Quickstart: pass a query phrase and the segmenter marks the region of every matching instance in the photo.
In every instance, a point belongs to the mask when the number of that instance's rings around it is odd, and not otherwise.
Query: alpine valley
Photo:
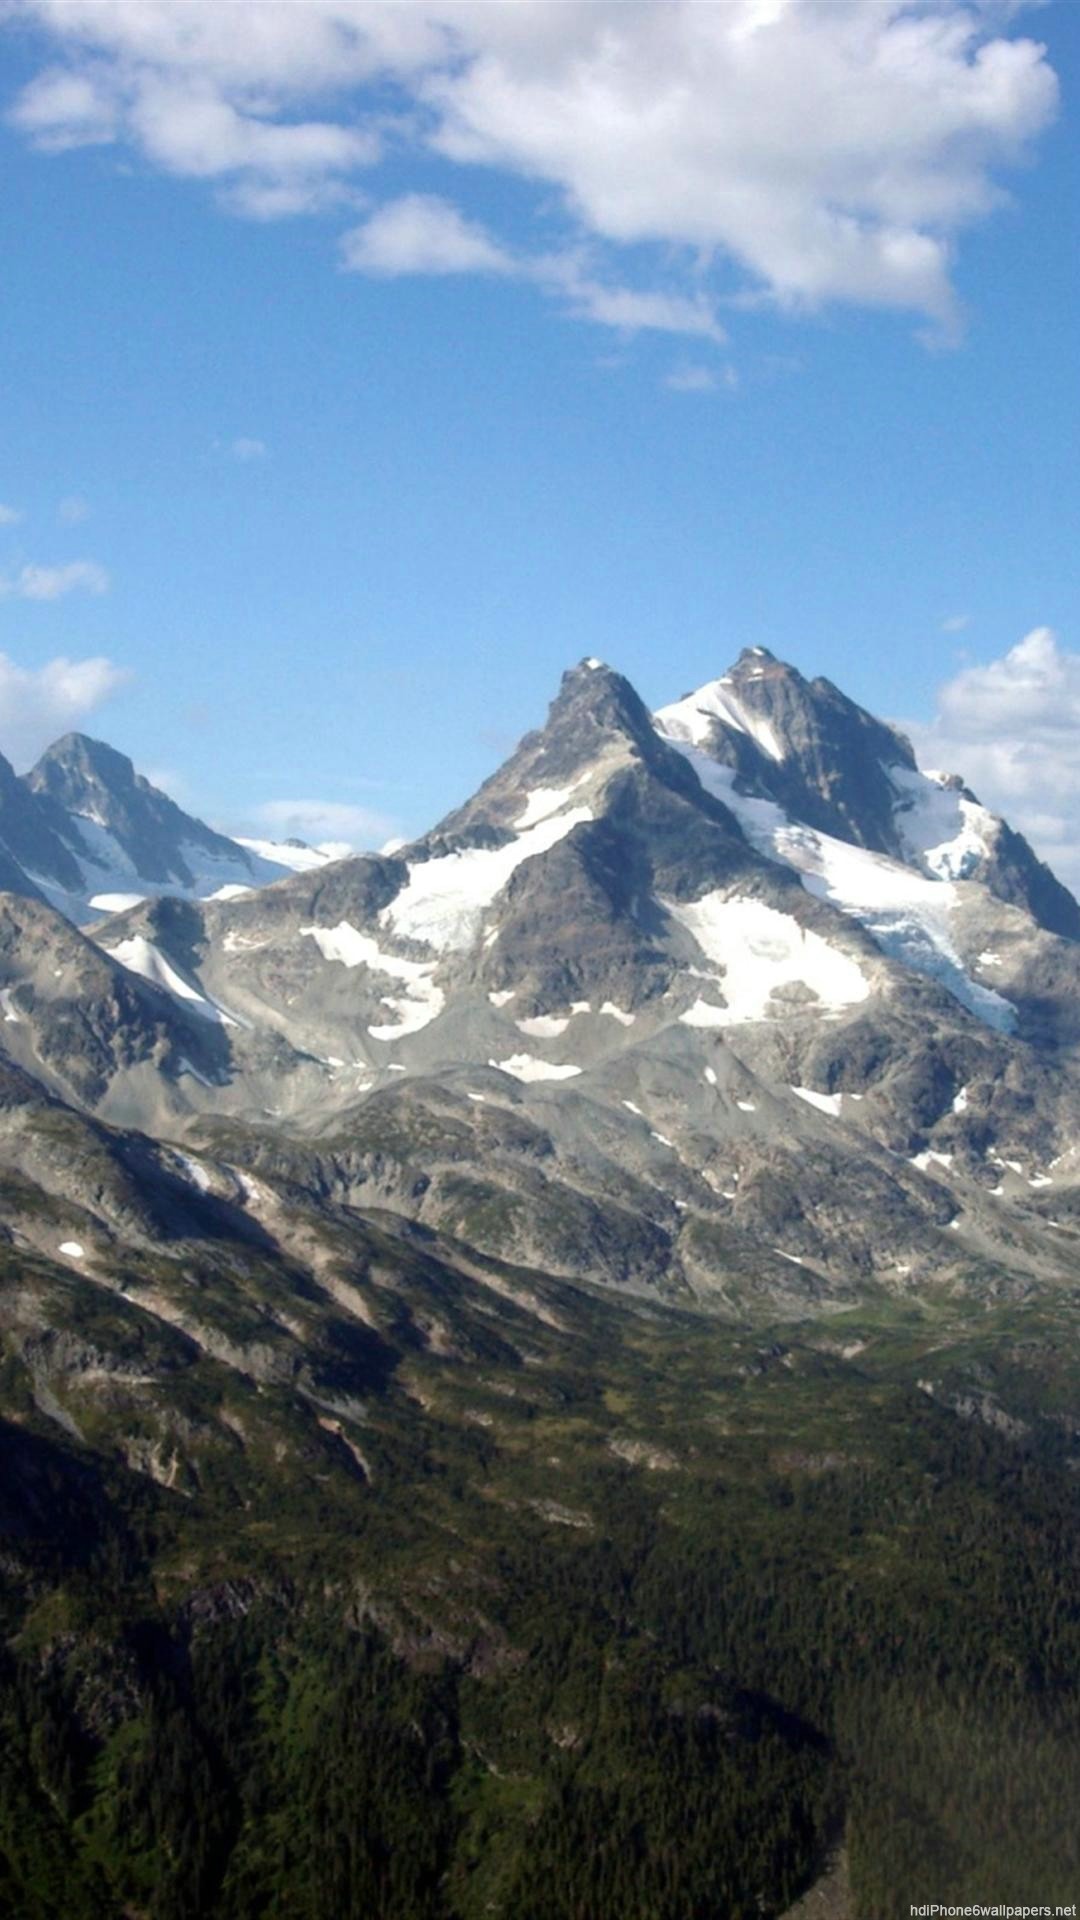
[[[627,680],[594,658],[567,672],[546,720],[462,807],[400,851],[330,860],[311,848],[231,841],[181,811],[109,746],[72,734],[21,779],[0,760],[0,1909],[26,1920],[738,1920],[791,1913],[892,1920],[918,1901],[1075,1901],[1080,1870],[1080,1349],[1080,906],[1025,842],[951,774],[920,771],[908,741],[836,689],[752,648],[722,677],[651,715]]]

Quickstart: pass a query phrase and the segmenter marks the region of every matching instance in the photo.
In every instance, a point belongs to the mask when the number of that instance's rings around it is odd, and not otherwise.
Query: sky
[[[608,659],[656,706],[723,672],[744,645],[762,645],[910,729],[924,763],[958,770],[1080,886],[1080,595],[1077,576],[1080,262],[1080,4],[989,0],[381,0],[0,0],[0,746],[20,769],[68,727],[106,737],[185,805],[226,830],[365,846],[421,831],[473,790],[545,711],[565,668],[587,653]]]

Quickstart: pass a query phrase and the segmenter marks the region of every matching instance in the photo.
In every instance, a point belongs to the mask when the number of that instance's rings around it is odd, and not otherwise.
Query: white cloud
[[[268,454],[268,446],[260,437],[238,436],[229,443],[229,451],[233,459],[242,464],[247,464],[264,459]]]
[[[0,747],[19,767],[29,764],[54,738],[75,726],[119,689],[130,677],[130,672],[102,656],[76,661],[60,656],[33,670],[21,666],[6,655],[0,653]]]
[[[297,838],[326,850],[332,847],[339,852],[348,852],[382,842],[393,832],[395,823],[386,816],[359,805],[314,799],[278,799],[263,803],[253,810],[253,818],[278,839]]]
[[[1080,890],[1080,653],[1067,651],[1048,627],[1035,628],[1003,657],[984,665],[967,666],[938,688],[935,718],[929,726],[907,725],[921,764],[959,772],[984,803],[1004,814],[1069,886]]]
[[[493,242],[480,225],[464,218],[458,209],[438,196],[411,194],[385,204],[365,222],[345,234],[342,243],[342,264],[348,269],[384,278],[415,274],[505,273],[517,270],[511,258]]]
[[[940,624],[940,630],[944,633],[957,633],[966,629],[970,624],[971,618],[970,614],[961,612],[949,616],[943,619]]]
[[[88,502],[83,496],[74,495],[61,498],[57,508],[57,518],[62,525],[75,525],[84,523],[90,516],[90,507]]]
[[[14,575],[0,577],[0,598],[11,597],[34,601],[54,601],[76,591],[84,591],[94,595],[105,594],[110,584],[108,572],[95,561],[79,560],[53,566],[27,563]]]
[[[704,286],[738,304],[764,299],[797,311],[836,301],[915,312],[945,336],[958,325],[950,268],[958,235],[1001,203],[1000,170],[1020,161],[1057,111],[1057,83],[1041,44],[1010,29],[1024,0],[679,0],[627,6],[604,0],[431,1],[424,7],[373,0],[124,0],[9,0],[6,16],[32,21],[51,39],[55,56],[12,103],[11,121],[43,149],[119,140],[168,173],[212,182],[236,210],[262,219],[321,209],[356,195],[356,184],[391,146],[398,175],[419,160],[429,181],[433,151],[465,180],[479,168],[520,176],[534,187],[545,239],[529,247],[538,284],[558,293],[543,256],[572,255],[584,245],[602,258],[600,268],[563,293],[581,316],[619,327],[668,326],[657,303],[681,298],[709,313]],[[345,238],[347,263],[371,272],[501,272],[522,253],[460,212],[424,227],[424,209],[448,204],[408,190]],[[636,279],[658,258],[682,284],[654,294],[613,263],[633,249]]]
[[[20,523],[22,516],[20,511],[8,504],[0,503],[0,526],[8,526]]]
[[[679,393],[697,393],[715,390],[717,383],[716,373],[711,369],[698,365],[683,365],[673,368],[664,378],[663,384],[670,390]]]
[[[384,278],[415,274],[437,276],[464,274],[502,275],[530,281],[561,302],[573,316],[628,333],[650,330],[687,334],[720,342],[725,338],[710,300],[703,295],[625,287],[599,278],[582,249],[539,256],[515,255],[499,245],[479,223],[466,219],[457,207],[436,195],[409,195],[388,203],[343,237],[341,258],[345,269]]]

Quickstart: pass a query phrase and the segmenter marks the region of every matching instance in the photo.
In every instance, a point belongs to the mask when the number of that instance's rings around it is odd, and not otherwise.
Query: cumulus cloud
[[[17,598],[34,601],[54,601],[78,590],[99,596],[107,591],[110,583],[107,571],[95,561],[78,560],[53,566],[29,563],[24,565],[13,575],[0,576],[0,598]]]
[[[405,275],[449,275],[467,273],[511,273],[517,270],[513,259],[495,243],[479,224],[466,219],[455,206],[435,195],[410,194],[388,203],[342,238],[342,263],[346,268],[384,278]]]
[[[233,459],[242,464],[247,464],[264,459],[268,454],[268,446],[261,438],[246,436],[238,436],[229,443],[229,451]]]
[[[393,832],[395,823],[386,816],[360,805],[314,799],[278,799],[263,803],[254,809],[253,816],[261,828],[277,839],[297,838],[328,852],[345,853],[382,843]]]
[[[83,496],[73,495],[61,498],[57,508],[57,517],[61,525],[75,525],[84,523],[90,516],[90,507],[88,502]]]
[[[418,162],[428,183],[434,155],[466,182],[479,169],[518,176],[535,189],[536,260],[587,246],[603,255],[592,298],[584,277],[570,306],[584,317],[620,327],[655,323],[626,317],[630,299],[671,299],[636,283],[660,260],[683,275],[682,297],[697,301],[703,276],[735,304],[765,300],[796,311],[835,302],[911,311],[944,335],[958,326],[950,269],[958,235],[1002,202],[1001,171],[1023,159],[1057,110],[1057,84],[1043,45],[1011,27],[1025,0],[748,0],[677,0],[630,6],[599,0],[484,5],[483,0],[434,0],[424,7],[373,0],[185,0],[124,0],[9,0],[5,16],[36,24],[53,55],[10,106],[10,121],[43,150],[120,141],[168,173],[211,182],[236,210],[262,219],[319,210],[351,197],[389,149],[399,178]],[[373,272],[503,272],[513,249],[469,218],[433,215],[428,194],[406,192],[346,237],[348,264]],[[566,298],[556,276],[536,270],[536,284]]]
[[[130,677],[129,671],[101,656],[76,661],[60,655],[38,668],[26,668],[0,652],[0,747],[17,766],[29,765],[53,739],[77,725],[119,689]]]
[[[957,633],[963,631],[969,626],[971,617],[968,613],[961,612],[948,616],[941,621],[940,630],[944,633]]]
[[[21,512],[9,504],[0,503],[0,526],[9,526],[19,523],[22,517]]]
[[[341,257],[344,268],[383,278],[417,275],[495,274],[530,281],[557,298],[571,315],[627,333],[651,330],[691,335],[720,342],[726,337],[717,320],[713,303],[705,295],[627,287],[599,277],[589,255],[582,248],[537,256],[512,252],[497,243],[480,223],[467,219],[455,205],[438,196],[411,194],[388,203],[342,237]]]
[[[1080,890],[1080,653],[1068,651],[1051,629],[1039,626],[1002,657],[987,664],[967,666],[938,688],[935,717],[929,726],[908,725],[921,764],[959,772],[984,803],[1004,814],[1073,890]]]

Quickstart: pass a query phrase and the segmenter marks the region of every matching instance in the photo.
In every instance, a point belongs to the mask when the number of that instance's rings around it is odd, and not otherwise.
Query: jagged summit
[[[104,866],[112,849],[94,845],[85,828],[101,828],[113,838],[135,874],[162,885],[174,882],[184,889],[194,888],[198,855],[245,868],[251,864],[236,844],[184,811],[140,774],[128,757],[107,744],[80,733],[69,733],[47,750],[26,778],[27,787],[75,816],[91,859],[98,856]]]
[[[140,785],[146,789],[151,784],[138,775],[130,758],[107,743],[76,730],[62,736],[45,750],[25,780],[32,790],[51,792],[61,800],[66,792],[80,795],[97,788],[113,796]]]
[[[826,678],[807,679],[794,667],[760,648],[748,648],[725,674],[656,713],[658,730],[687,757],[709,790],[739,811],[739,796],[770,802],[780,812],[770,823],[755,815],[752,836],[779,858],[806,854],[790,838],[795,826],[884,857],[941,881],[977,880],[1003,901],[1025,908],[1046,930],[1080,940],[1080,906],[1018,833],[980,804],[958,775],[922,773],[906,735],[858,705]]]
[[[807,681],[798,669],[760,648],[745,649],[726,674],[656,714],[664,734],[702,750],[766,792],[793,814],[819,829],[883,853],[901,854],[894,820],[896,797],[888,772],[894,767],[915,771],[914,753],[904,736],[862,709],[824,678]]]

